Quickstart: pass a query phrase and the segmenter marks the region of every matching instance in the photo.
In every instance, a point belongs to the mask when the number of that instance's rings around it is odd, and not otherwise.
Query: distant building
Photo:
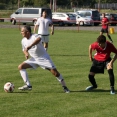
[[[108,9],[117,10],[117,3],[100,3],[100,6],[99,6],[98,2],[96,5],[95,3],[95,9],[98,9],[100,7],[100,9]]]

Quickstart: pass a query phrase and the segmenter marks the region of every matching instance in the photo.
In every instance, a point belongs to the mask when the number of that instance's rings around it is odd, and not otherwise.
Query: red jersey
[[[98,61],[106,61],[110,56],[111,51],[112,52],[116,54],[117,54],[117,50],[112,43],[111,43],[107,41],[106,44],[105,48],[101,48],[98,44],[98,42],[93,42],[95,43],[91,44],[91,48],[94,50],[96,50],[96,54],[94,55],[94,59],[96,59]]]
[[[103,24],[104,23],[110,22],[109,21],[107,17],[103,17],[105,18],[102,18],[102,26],[103,29],[107,29],[108,28],[108,24]]]

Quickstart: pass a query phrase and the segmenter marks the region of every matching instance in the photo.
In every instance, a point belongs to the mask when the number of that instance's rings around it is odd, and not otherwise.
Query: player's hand
[[[113,69],[113,64],[111,62],[107,64],[107,69]]]
[[[24,51],[25,57],[27,60],[29,57],[28,51],[27,49]]]
[[[91,57],[89,57],[91,62],[93,61],[93,58]]]
[[[29,57],[29,55],[26,54],[25,57],[27,60]]]

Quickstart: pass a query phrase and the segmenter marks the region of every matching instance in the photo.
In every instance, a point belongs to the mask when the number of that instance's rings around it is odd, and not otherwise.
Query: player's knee
[[[55,77],[59,77],[60,75],[60,74],[55,68],[53,74]]]
[[[22,65],[21,63],[18,67],[19,71],[20,70],[22,69]]]

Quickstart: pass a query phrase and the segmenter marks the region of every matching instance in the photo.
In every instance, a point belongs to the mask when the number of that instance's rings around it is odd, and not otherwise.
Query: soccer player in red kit
[[[103,35],[103,33],[107,33],[106,34],[108,37],[111,43],[113,43],[113,40],[112,40],[110,35],[109,34],[108,29],[109,21],[107,17],[105,17],[105,13],[103,13],[102,16],[102,23],[101,21],[102,25],[102,28],[100,32],[100,35]]]
[[[86,89],[87,91],[92,90],[96,88],[97,88],[97,84],[94,77],[95,75],[95,74],[99,73],[103,73],[104,75],[104,69],[106,68],[108,72],[110,81],[110,94],[115,94],[114,85],[114,80],[113,65],[114,62],[117,58],[117,50],[114,46],[113,44],[108,41],[106,41],[106,37],[104,35],[100,35],[97,39],[97,41],[90,45],[89,48],[89,57],[91,62],[92,60],[92,65],[90,69],[89,75],[88,76],[89,80],[92,85],[93,86],[88,86]],[[110,55],[112,51],[114,54],[115,52],[115,56],[111,59]],[[95,50],[96,52],[96,54],[95,54],[93,59],[92,55],[92,51]]]

